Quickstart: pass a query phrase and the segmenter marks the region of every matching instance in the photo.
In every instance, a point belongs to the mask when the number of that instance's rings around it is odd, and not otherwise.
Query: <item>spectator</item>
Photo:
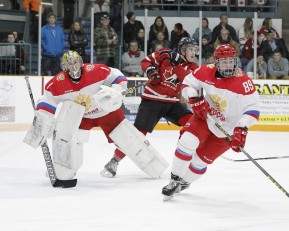
[[[262,53],[258,52],[257,55],[256,63],[257,71],[256,69],[257,79],[266,79],[267,67],[267,63],[265,61]],[[248,64],[246,70],[246,71],[249,77],[251,73],[254,73],[254,59],[251,59]]]
[[[275,39],[279,39],[280,37],[278,33],[272,26],[272,18],[271,18],[268,17],[263,20],[262,26],[259,31],[258,39],[260,44],[266,39],[266,33],[265,31],[271,30],[273,34],[273,38]]]
[[[30,37],[31,43],[37,44],[38,42],[38,32],[39,34],[38,27],[38,16],[39,6],[41,3],[41,1],[35,0],[23,0],[23,9],[28,13],[30,13]],[[42,8],[42,15],[44,12],[44,8]]]
[[[276,49],[273,54],[273,57],[269,59],[268,64],[268,70],[269,78],[273,78],[282,79],[285,77],[288,77],[288,73],[289,69],[288,59],[281,56],[281,54],[280,50]]]
[[[138,48],[138,43],[136,40],[132,40],[129,44],[129,48],[127,52],[125,52],[122,56],[122,67],[123,65],[122,72],[123,72],[125,76],[129,77],[134,76],[141,77],[143,76],[143,72],[141,66],[141,62],[145,57],[145,53]]]
[[[89,62],[88,56],[87,58],[85,51],[85,48],[88,44],[88,40],[86,35],[84,32],[83,27],[81,23],[77,21],[75,21],[71,26],[69,37],[70,50],[76,51],[82,58],[85,64]]]
[[[137,31],[139,31],[139,29],[144,29],[143,23],[137,20],[136,19],[136,15],[132,12],[128,12],[126,15],[128,22],[124,24],[124,29],[123,33],[124,39],[124,47],[125,51],[127,50],[129,42],[136,39],[137,37]]]
[[[281,51],[282,57],[289,59],[288,58],[288,51],[283,38],[275,39],[274,36],[274,31],[270,30],[271,29],[267,30],[266,28],[265,33],[265,37],[266,37],[265,41],[262,42],[261,46],[261,50],[263,54],[266,61],[267,63],[270,57],[271,58],[273,56],[273,52],[278,48],[279,51]]]
[[[240,46],[241,51],[242,50],[247,40],[252,36],[253,32],[253,19],[249,17],[247,17],[244,22],[244,23],[240,29],[239,28],[238,34]]]
[[[94,25],[95,29],[100,23],[101,17],[103,14],[110,14],[110,0],[94,0],[96,1],[92,1],[93,6],[94,10]]]
[[[215,64],[215,59],[213,53],[207,53],[204,57],[205,62],[203,63],[208,64]]]
[[[64,15],[63,20],[63,26],[65,31],[69,31],[70,28],[73,23],[74,19],[74,14],[75,8],[74,10],[75,0],[63,0]]]
[[[253,60],[254,54],[254,31],[252,34],[247,40],[244,45],[242,50],[241,51],[241,55],[240,57],[244,71],[246,71],[246,68],[248,63],[252,58]],[[257,40],[257,51],[261,50],[260,49],[260,47]]]
[[[240,56],[240,48],[238,43],[233,39],[232,38],[230,35],[230,33],[228,29],[224,28],[221,31],[221,35],[217,37],[216,41],[214,43],[214,49],[216,49],[216,47],[220,44],[231,44],[229,45],[233,46],[234,50],[237,52],[237,56]]]
[[[144,29],[140,28],[137,33],[137,37],[136,40],[138,41],[139,49],[142,51],[144,51],[144,47],[145,41],[144,42],[145,37],[145,33]]]
[[[61,71],[60,62],[60,58],[61,58],[63,54],[64,44],[64,37],[63,28],[57,25],[56,24],[56,16],[53,12],[49,12],[46,19],[47,20],[47,24],[46,25],[42,27],[41,39],[42,53],[42,58],[41,62],[42,68],[42,75],[55,75],[59,72]]]
[[[202,58],[202,63],[206,62],[205,61],[205,58],[208,53],[211,54],[213,54],[214,50],[214,49],[213,45],[209,43],[209,36],[208,34],[204,34],[202,37],[202,56],[198,58]]]
[[[238,39],[235,29],[230,25],[228,23],[228,16],[225,14],[221,14],[220,17],[220,23],[215,27],[214,28],[212,34],[212,38],[211,43],[214,43],[218,37],[219,36],[220,36],[222,28],[223,29],[227,29],[229,32],[232,39],[238,43],[239,42]]]
[[[114,59],[116,54],[115,49],[116,46],[118,42],[118,38],[117,34],[114,29],[110,26],[110,19],[108,14],[102,14],[99,26],[95,28],[94,35],[94,40],[95,48],[97,59],[97,63],[100,64],[104,64],[110,67],[114,67]]]
[[[158,31],[157,38],[151,42],[151,49],[149,50],[150,52],[148,53],[152,53],[155,52],[155,47],[156,43],[157,43],[161,44],[163,48],[169,48],[170,45],[169,40],[168,42],[165,38],[165,34],[164,36],[163,32],[160,31],[159,33]]]
[[[17,30],[13,30],[11,33],[14,35],[15,39],[15,43],[22,42],[24,41],[20,40],[19,40],[18,36],[19,34]]]
[[[158,42],[156,42],[154,48],[154,50],[155,52],[163,48],[164,48],[162,44]]]
[[[0,57],[1,55],[1,61],[0,68],[1,74],[10,75],[21,74],[25,71],[24,60],[25,54],[24,56],[24,51],[22,46],[18,45],[11,44],[11,43],[16,43],[14,34],[11,32],[9,33],[8,33],[6,41],[7,41],[7,45],[1,47],[1,52]],[[11,45],[8,45],[10,43]]]
[[[190,36],[187,31],[183,29],[183,25],[180,23],[176,23],[174,26],[174,30],[171,31],[171,35],[170,48],[175,51],[176,49],[177,51],[179,41],[184,37],[190,37]]]
[[[159,17],[156,17],[154,23],[150,26],[149,35],[149,49],[151,50],[153,46],[153,41],[155,41],[159,32],[162,32],[164,36],[164,39],[168,41],[169,39],[169,35],[167,27],[164,22],[163,18],[161,16],[157,16]]]
[[[205,17],[203,18],[202,19],[202,36],[204,35],[208,35],[209,39],[208,38],[209,42],[211,42],[212,36],[212,32],[210,28],[209,27],[209,22],[207,18]],[[195,43],[199,44],[199,37],[200,29],[198,26],[192,36],[192,38],[197,42]]]
[[[122,17],[121,16],[122,4],[122,0],[110,0],[110,15],[111,23],[110,21],[111,26],[115,29],[118,34],[120,34],[121,30]]]

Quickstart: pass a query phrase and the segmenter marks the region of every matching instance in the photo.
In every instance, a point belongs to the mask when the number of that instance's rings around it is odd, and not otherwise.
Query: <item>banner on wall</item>
[[[256,89],[259,94],[261,106],[261,114],[259,119],[258,124],[273,125],[289,125],[289,81],[283,80],[255,80],[254,82]]]
[[[261,114],[259,119],[258,124],[271,125],[289,125],[289,80],[254,80],[255,86],[260,98],[261,110]],[[122,108],[127,119],[131,121],[135,120],[139,105],[141,101],[140,97],[143,91],[144,87],[142,86],[133,92],[126,95]],[[128,78],[128,88],[136,86],[148,80],[145,78]],[[160,122],[166,122],[163,118]]]
[[[0,78],[0,122],[15,122],[15,78]]]

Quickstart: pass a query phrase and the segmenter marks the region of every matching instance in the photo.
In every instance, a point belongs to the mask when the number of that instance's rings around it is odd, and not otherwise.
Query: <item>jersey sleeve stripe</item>
[[[261,111],[253,110],[249,110],[251,111],[247,111],[243,114],[249,115],[257,119],[259,118],[260,112]]]
[[[118,84],[122,82],[127,82],[127,79],[123,76],[119,76],[111,83],[114,84]]]
[[[36,110],[40,110],[40,109],[48,112],[54,114],[56,110],[56,107],[53,106],[49,104],[42,102],[38,104],[36,108]]]

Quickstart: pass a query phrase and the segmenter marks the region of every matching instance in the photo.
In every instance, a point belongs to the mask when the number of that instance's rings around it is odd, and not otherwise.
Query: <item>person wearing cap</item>
[[[128,12],[126,15],[126,16],[128,20],[129,21],[124,24],[124,30],[123,30],[125,47],[125,51],[127,50],[129,42],[137,39],[137,33],[139,30],[140,29],[144,29],[143,23],[137,20],[136,19],[136,15],[132,12]]]
[[[104,64],[110,67],[114,67],[114,58],[116,54],[115,48],[118,43],[118,37],[116,32],[110,25],[110,19],[109,14],[105,13],[101,15],[100,24],[95,28],[94,33],[94,40],[96,55],[96,59],[98,64]]]
[[[264,31],[266,39],[261,43],[261,51],[263,54],[265,59],[267,63],[270,57],[271,58],[272,57],[275,50],[278,49],[281,51],[282,58],[283,57],[288,59],[289,58],[289,54],[283,38],[275,39],[274,36],[274,31],[270,29],[265,29]]]

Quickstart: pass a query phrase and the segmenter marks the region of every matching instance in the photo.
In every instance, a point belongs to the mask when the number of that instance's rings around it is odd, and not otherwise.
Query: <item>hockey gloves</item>
[[[231,137],[232,139],[229,143],[233,151],[237,152],[241,152],[240,151],[239,147],[244,148],[247,134],[248,133],[247,130],[248,130],[247,127],[237,127],[234,129],[234,133]]]
[[[146,73],[146,74],[148,78],[150,83],[154,85],[159,84],[161,80],[160,81],[160,76],[156,69],[156,67],[152,66],[151,66],[147,68]]]
[[[201,97],[197,97],[189,98],[189,102],[192,106],[193,111],[195,115],[204,120],[208,119],[207,118],[207,113],[209,112],[210,108],[210,106],[203,96]]]
[[[172,50],[165,50],[160,53],[160,57],[162,57],[162,60],[168,59],[170,61],[171,65],[176,66],[182,62],[183,60],[180,54]]]

